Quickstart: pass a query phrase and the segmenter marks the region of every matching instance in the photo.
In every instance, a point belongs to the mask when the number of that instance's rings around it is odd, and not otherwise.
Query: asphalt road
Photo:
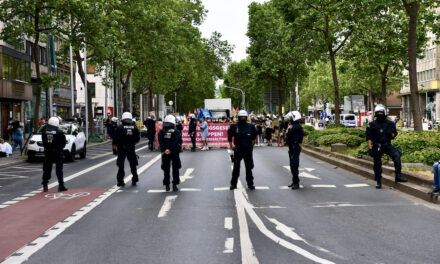
[[[406,195],[389,188],[375,190],[373,182],[318,160],[302,155],[300,169],[302,190],[292,190],[286,187],[291,181],[286,148],[260,147],[254,149],[254,174],[257,190],[247,190],[244,178],[244,163],[242,167],[240,189],[233,191],[228,190],[231,173],[231,165],[227,151],[223,149],[182,153],[181,183],[179,192],[163,192],[160,154],[146,150],[145,143],[138,146],[140,181],[136,187],[131,186],[128,163],[126,165],[127,187],[116,188],[116,164],[108,143],[89,150],[88,158],[65,164],[66,185],[70,191],[61,195],[57,194],[54,174],[50,193],[40,193],[41,163],[31,163],[0,169],[0,250],[0,261],[5,257],[4,263],[381,263],[440,263],[438,227],[440,220],[440,207]]]

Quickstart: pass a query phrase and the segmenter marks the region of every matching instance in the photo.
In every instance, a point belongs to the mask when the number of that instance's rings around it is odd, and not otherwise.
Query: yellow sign
[[[431,84],[431,89],[440,89],[440,81],[432,81]]]

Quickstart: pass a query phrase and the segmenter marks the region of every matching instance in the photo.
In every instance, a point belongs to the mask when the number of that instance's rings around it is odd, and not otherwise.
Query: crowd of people
[[[0,157],[8,157],[12,155],[17,148],[18,146],[20,151],[20,155],[23,155],[24,145],[23,124],[16,120],[11,120],[8,122],[7,133],[7,138],[3,139],[4,138],[0,138]]]

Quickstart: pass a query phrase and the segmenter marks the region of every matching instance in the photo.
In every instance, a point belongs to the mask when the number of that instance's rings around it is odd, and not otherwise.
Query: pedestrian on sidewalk
[[[166,116],[164,121],[163,128],[158,134],[159,145],[162,153],[162,163],[161,167],[164,172],[163,184],[165,187],[166,191],[170,191],[170,168],[172,164],[173,182],[172,180],[173,187],[173,191],[178,191],[177,185],[180,183],[179,170],[181,167],[180,152],[179,145],[182,144],[180,132],[175,128],[176,124],[176,118],[172,115]]]
[[[286,142],[289,148],[288,155],[289,153],[290,168],[292,175],[292,183],[288,186],[294,189],[300,189],[299,180],[299,166],[301,149],[301,145],[303,141],[304,133],[302,126],[300,125],[301,119],[301,115],[298,111],[294,111],[286,115],[286,119],[289,121],[289,125],[287,132],[286,138]]]
[[[14,145],[13,144],[12,152],[14,152],[18,145],[19,147],[20,145],[20,152],[22,156],[23,150],[23,134],[19,121],[15,121],[14,123],[13,121],[13,130],[12,137]]]
[[[117,186],[121,187],[125,186],[124,178],[125,174],[124,163],[125,165],[125,157],[129,162],[132,175],[132,186],[135,186],[139,180],[137,172],[138,158],[135,151],[135,146],[140,140],[140,133],[133,119],[132,114],[128,112],[124,112],[122,116],[122,123],[116,128],[113,139],[113,152],[118,156],[117,159],[118,172],[117,175]]]
[[[252,174],[252,169],[254,168],[253,155],[253,145],[254,147],[257,132],[255,126],[247,122],[248,118],[247,111],[241,109],[238,113],[238,122],[231,125],[228,131],[228,140],[230,148],[234,152],[233,159],[233,166],[232,177],[231,181],[230,190],[233,190],[237,188],[238,179],[240,174],[240,164],[242,159],[244,159],[245,166],[246,170],[246,181],[249,189],[253,190],[255,189],[254,182],[254,178]]]
[[[4,139],[0,138],[0,157],[7,157],[11,155],[12,155],[12,149],[11,145],[7,142],[4,141]]]
[[[194,152],[196,151],[196,140],[197,126],[197,122],[194,114],[190,114],[190,118],[189,125],[188,133],[191,139],[192,145],[191,151]]]
[[[381,181],[382,177],[382,156],[385,154],[389,155],[393,160],[395,169],[395,183],[409,181],[401,175],[401,152],[392,146],[391,142],[398,134],[394,123],[387,119],[385,106],[381,105],[377,105],[374,110],[375,116],[375,120],[370,123],[366,131],[366,137],[368,144],[370,157],[371,155],[374,160],[374,167],[375,179],[377,182],[376,188],[380,189],[382,185]]]
[[[208,124],[205,117],[202,117],[202,121],[200,125],[202,141],[203,146],[201,150],[209,150],[208,143],[208,134],[209,136]]]
[[[66,144],[66,138],[63,132],[59,129],[59,125],[60,119],[57,117],[51,117],[48,122],[47,128],[42,134],[42,139],[44,148],[44,152],[45,156],[43,164],[43,178],[42,183],[44,192],[48,192],[48,183],[51,177],[52,167],[53,163],[57,164],[56,165],[56,175],[58,179],[59,186],[58,187],[58,191],[68,191],[64,184],[63,175],[63,150]]]

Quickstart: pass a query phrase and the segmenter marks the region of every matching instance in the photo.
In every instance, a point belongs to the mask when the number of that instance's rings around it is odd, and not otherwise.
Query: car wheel
[[[72,147],[69,157],[69,161],[74,162],[76,157],[76,149],[75,145],[72,145]]]
[[[31,153],[33,152],[29,153],[28,151],[28,161],[30,162],[34,162],[35,160],[35,153]]]
[[[87,151],[86,147],[86,143],[85,142],[82,152],[80,154],[81,159],[82,158],[86,158],[86,151]]]

